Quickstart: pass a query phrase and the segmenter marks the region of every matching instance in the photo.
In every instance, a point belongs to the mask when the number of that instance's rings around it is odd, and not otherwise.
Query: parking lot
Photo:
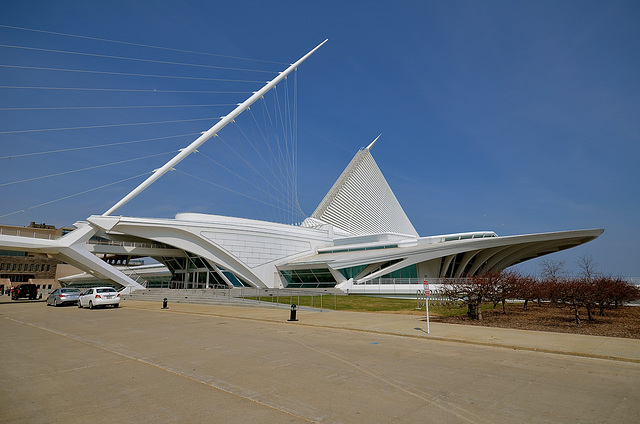
[[[1,301],[0,305],[0,395],[4,401],[0,413],[0,422],[176,422],[273,423],[292,422],[355,423],[391,423],[442,422],[450,423],[577,422],[636,422],[640,412],[640,363],[533,351],[394,334],[356,329],[354,320],[379,319],[380,314],[341,315],[340,311],[313,315],[314,326],[305,325],[306,316],[301,314],[299,323],[260,318],[276,316],[284,311],[209,306],[160,309],[160,305],[141,305],[146,302],[124,301],[119,309],[109,308],[89,310],[73,307],[46,307],[44,301]],[[333,325],[344,317],[343,329]],[[398,326],[411,322],[398,318]],[[496,339],[505,335],[496,328]],[[393,325],[394,315],[384,318]]]

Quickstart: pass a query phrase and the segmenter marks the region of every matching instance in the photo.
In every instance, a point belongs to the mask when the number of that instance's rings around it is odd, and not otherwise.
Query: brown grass
[[[450,323],[530,330],[590,335],[640,339],[640,306],[628,306],[606,311],[604,316],[600,316],[596,310],[593,321],[588,321],[585,308],[580,310],[581,325],[577,327],[573,312],[567,307],[559,307],[551,304],[535,305],[530,304],[527,311],[522,311],[522,305],[514,304],[507,306],[507,314],[503,314],[501,305],[494,309],[482,310],[483,321],[472,320],[466,316],[434,316],[431,321]]]

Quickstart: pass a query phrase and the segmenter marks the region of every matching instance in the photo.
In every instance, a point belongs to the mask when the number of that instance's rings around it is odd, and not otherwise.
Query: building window
[[[388,279],[397,278],[417,278],[417,265],[411,265],[409,266],[395,271],[388,274],[383,275],[382,278],[390,278]]]
[[[323,288],[334,287],[336,283],[335,279],[329,269],[322,269],[287,270],[279,271],[285,279],[287,283],[286,288]]]
[[[355,278],[359,273],[365,269],[368,265],[360,265],[362,266],[357,266],[348,268],[344,268],[339,270],[345,278],[349,279],[351,278]]]
[[[35,266],[35,272],[39,272],[39,268],[40,266],[41,265],[37,264]]]

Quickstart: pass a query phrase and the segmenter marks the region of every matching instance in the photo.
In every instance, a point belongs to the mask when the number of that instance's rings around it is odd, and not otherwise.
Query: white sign
[[[424,292],[425,296],[430,296],[430,291],[429,284],[428,280],[425,279],[423,282]]]

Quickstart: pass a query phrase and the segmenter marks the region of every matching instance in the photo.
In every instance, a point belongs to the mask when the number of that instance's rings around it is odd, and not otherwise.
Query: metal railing
[[[288,307],[294,303],[298,306],[314,308],[322,310],[329,309],[337,310],[337,295],[345,295],[335,290],[291,289],[274,289],[247,287],[236,288],[225,287],[225,288],[153,288],[149,290],[145,296],[152,294],[160,296],[174,297],[177,299],[198,298],[202,300],[209,299],[213,300],[217,299],[247,303],[247,304],[278,307]]]
[[[28,228],[19,230],[15,229],[0,228],[0,235],[20,236],[21,237],[33,238],[51,240],[55,240],[60,238],[54,234],[49,234],[38,232]]]
[[[171,249],[175,249],[173,248],[161,243],[154,243],[132,242],[119,241],[105,240],[100,240],[90,239],[87,244],[97,245],[114,246],[133,247],[138,248],[152,248]]]
[[[411,284],[418,285],[422,285],[425,279],[421,278],[376,278],[360,283],[356,282],[355,285],[407,285]],[[427,278],[428,282],[433,285],[442,284],[446,284],[450,281],[458,281],[465,280],[465,278]]]
[[[428,301],[430,305],[441,306],[447,306],[457,302],[437,292],[431,291],[431,294],[429,296],[425,296],[424,291],[420,290],[416,290],[416,309],[420,309],[426,306],[426,302]]]
[[[337,291],[333,290],[328,290],[324,291],[309,289],[272,289],[244,287],[240,289],[239,297],[243,299],[255,300],[259,303],[272,303],[275,305],[294,305],[315,308],[319,308],[320,310],[329,309],[337,310]],[[309,299],[309,304],[301,305],[300,297]]]

